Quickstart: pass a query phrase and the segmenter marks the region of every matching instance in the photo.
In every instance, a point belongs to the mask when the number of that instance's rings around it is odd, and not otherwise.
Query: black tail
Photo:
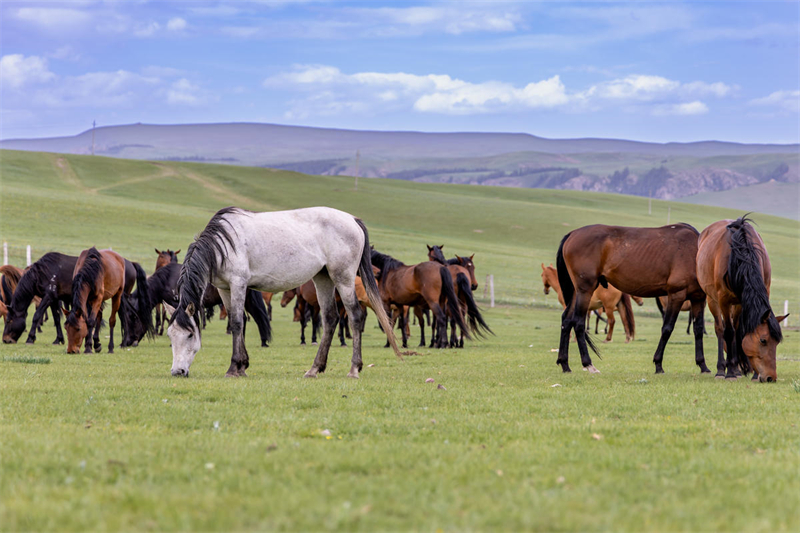
[[[575,289],[566,264],[563,254],[563,248],[566,241],[570,236],[571,232],[562,239],[557,252],[556,265],[559,282],[566,307],[564,311],[564,318],[573,312],[572,308],[574,304]],[[588,347],[600,358],[600,353],[589,332],[587,331],[584,336]],[[585,320],[585,317],[581,317],[581,320]]]
[[[361,278],[370,303],[387,338],[395,353],[398,358],[403,359],[398,347],[394,333],[390,324],[389,318],[386,313],[383,301],[381,296],[372,270],[371,251],[367,229],[363,222],[359,219],[355,217],[355,221],[362,230],[365,238],[364,243],[364,247],[358,269],[358,273]]]
[[[471,282],[463,272],[459,272],[456,277],[456,281],[462,300],[466,305],[467,309],[467,314],[470,328],[477,336],[484,337],[486,332],[495,335],[484,320],[476,303],[471,288]]]
[[[271,340],[271,326],[266,306],[261,293],[255,290],[248,289],[245,302],[245,310],[252,316],[258,327],[262,345],[266,347]]]
[[[442,285],[441,291],[445,301],[446,310],[450,316],[456,323],[466,339],[472,340],[469,329],[464,321],[460,306],[460,302],[455,292],[454,285],[451,274],[446,266],[440,267],[440,273]]]
[[[137,306],[136,313],[145,333],[149,339],[153,339],[155,335],[155,330],[152,318],[152,306],[150,302],[149,291],[147,281],[147,277],[145,272],[139,263],[133,262],[133,265],[136,272],[136,296]]]
[[[575,290],[563,256],[563,247],[565,242],[572,233],[568,233],[562,240],[559,246],[557,253],[556,264],[559,283],[561,287],[564,303],[567,309],[569,309],[571,305]]]
[[[635,319],[633,313],[632,303],[630,295],[626,293],[623,293],[617,307],[621,315],[623,315],[627,324],[627,333],[632,341],[635,337]]]

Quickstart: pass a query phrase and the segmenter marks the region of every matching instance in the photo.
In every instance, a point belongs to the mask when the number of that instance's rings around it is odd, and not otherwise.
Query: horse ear
[[[472,260],[473,260],[475,254],[473,253],[470,257],[469,255],[469,259]]]
[[[541,267],[543,271],[547,269],[546,268],[544,264],[545,263],[541,263]]]
[[[171,305],[165,301],[164,300],[163,304],[166,309],[170,315],[170,316],[174,315],[176,308]]]
[[[462,257],[455,255],[457,256],[455,256],[459,264],[463,266],[464,265],[464,261],[463,261]]]
[[[156,248],[154,248],[155,251],[157,255],[159,255],[162,253]]]
[[[185,312],[189,317],[193,317],[196,311],[194,303],[192,301],[187,307]]]
[[[176,255],[179,254],[181,251],[181,249],[179,249],[173,253]]]
[[[552,268],[554,268],[552,263],[551,262],[549,266]]]
[[[429,245],[426,244],[426,246],[429,252],[433,250],[433,248]]]
[[[81,308],[79,307],[75,307],[74,312],[74,313],[76,317],[81,317],[83,314],[83,312]]]
[[[439,246],[440,250],[444,248],[444,245],[441,245]]]
[[[777,320],[779,324],[785,320],[789,315],[789,313],[785,314],[786,315],[776,317],[776,321]]]

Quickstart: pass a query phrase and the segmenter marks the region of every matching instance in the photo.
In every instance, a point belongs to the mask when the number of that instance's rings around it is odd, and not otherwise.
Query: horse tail
[[[395,336],[388,317],[385,310],[384,304],[377,285],[372,268],[370,243],[367,229],[363,222],[359,219],[355,217],[355,221],[364,233],[364,245],[358,269],[359,276],[361,277],[368,299],[379,321],[396,356],[402,360],[402,356],[398,347]]]
[[[248,288],[245,301],[245,310],[252,316],[258,327],[260,336],[262,341],[262,346],[267,347],[269,342],[271,342],[271,326],[267,309],[262,296],[260,292]]]
[[[620,313],[625,319],[628,330],[628,335],[632,341],[635,337],[635,322],[632,305],[631,297],[628,293],[623,293],[617,306]]]
[[[155,335],[155,330],[152,319],[152,307],[150,299],[146,273],[138,262],[131,262],[136,272],[136,295],[137,307],[136,311],[138,318],[142,325],[145,334],[152,340]]]
[[[446,309],[450,316],[456,323],[467,339],[472,340],[469,329],[466,324],[460,306],[460,301],[455,292],[453,280],[448,268],[443,265],[440,269],[441,283],[442,281],[441,294],[445,300]]]
[[[463,272],[459,272],[456,278],[456,282],[460,292],[467,307],[467,313],[470,328],[479,336],[483,337],[485,332],[495,335],[484,320],[474,299],[471,287],[471,282]]]
[[[557,252],[556,263],[558,278],[562,293],[566,309],[569,309],[575,292],[575,288],[569,274],[563,254],[563,248],[564,244],[571,234],[571,231],[562,239]]]

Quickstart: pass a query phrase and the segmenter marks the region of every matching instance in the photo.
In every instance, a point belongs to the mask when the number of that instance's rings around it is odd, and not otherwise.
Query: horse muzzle
[[[18,341],[9,337],[4,337],[3,339],[3,343],[6,344],[16,344],[17,342]]]
[[[188,370],[184,369],[172,369],[171,371],[171,375],[175,377],[189,377],[189,373]]]
[[[767,376],[759,375],[759,382],[764,383],[773,383],[777,382],[777,378],[772,376]]]

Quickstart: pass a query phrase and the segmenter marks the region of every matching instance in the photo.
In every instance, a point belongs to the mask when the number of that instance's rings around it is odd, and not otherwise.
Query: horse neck
[[[44,292],[40,278],[41,273],[39,268],[34,269],[32,268],[23,275],[13,293],[10,304],[13,310],[24,310],[26,311],[34,297],[39,296],[44,296]],[[45,285],[47,281],[45,278]]]
[[[548,267],[545,272],[546,278],[552,289],[556,291],[559,301],[564,305],[562,289],[561,290],[560,284],[557,273],[554,269]]]

